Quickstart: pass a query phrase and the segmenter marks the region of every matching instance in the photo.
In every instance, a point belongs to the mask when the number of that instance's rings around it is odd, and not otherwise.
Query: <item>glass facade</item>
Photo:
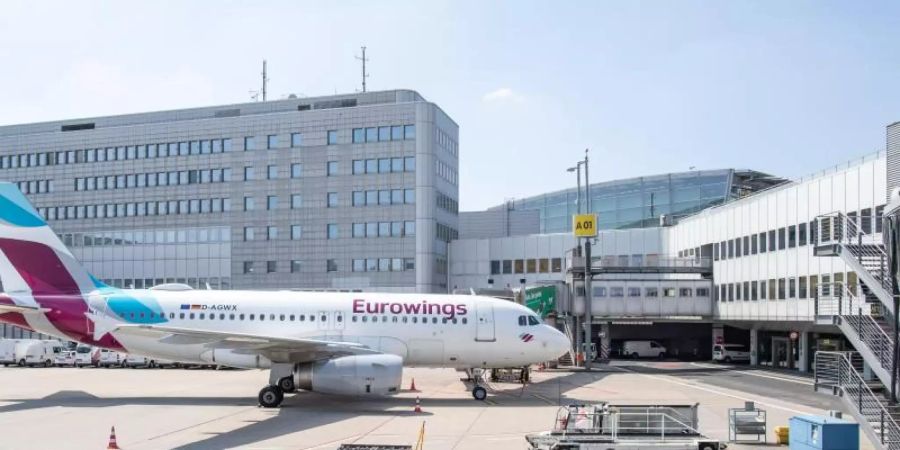
[[[681,217],[724,202],[731,198],[734,187],[736,171],[728,169],[723,170],[676,173],[591,184],[591,210],[599,214],[598,221],[599,229],[620,229],[658,226],[660,215]],[[538,209],[540,213],[540,232],[545,233],[558,233],[571,231],[571,216],[577,213],[577,189],[573,188],[515,201],[514,206],[516,210]]]

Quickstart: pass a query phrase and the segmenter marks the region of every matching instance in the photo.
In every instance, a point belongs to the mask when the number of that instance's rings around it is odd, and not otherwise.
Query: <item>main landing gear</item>
[[[285,364],[273,364],[270,370],[269,379],[269,384],[260,390],[258,397],[259,405],[265,408],[276,408],[283,402],[285,393],[292,393],[296,391],[296,386],[294,380],[294,364]]]

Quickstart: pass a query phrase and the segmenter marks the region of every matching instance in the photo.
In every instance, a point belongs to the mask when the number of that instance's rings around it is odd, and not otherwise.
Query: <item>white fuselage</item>
[[[274,292],[189,290],[183,291],[143,290],[117,290],[117,295],[90,295],[90,307],[93,312],[118,323],[157,325],[166,327],[261,336],[359,343],[376,351],[400,356],[406,366],[469,368],[480,367],[516,367],[555,359],[569,349],[569,340],[556,329],[537,322],[534,312],[513,302],[478,296],[372,293]],[[148,337],[112,331],[112,335],[131,353],[185,362],[208,363],[209,344],[215,339],[200,340]]]

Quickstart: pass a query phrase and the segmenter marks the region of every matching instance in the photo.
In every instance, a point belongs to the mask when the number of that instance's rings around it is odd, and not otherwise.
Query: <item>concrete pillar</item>
[[[754,366],[759,365],[758,344],[758,329],[754,328],[750,328],[750,364]]]
[[[810,333],[807,331],[800,331],[797,344],[799,347],[798,355],[799,361],[799,372],[810,372],[809,355],[810,348],[809,341]]]
[[[609,359],[611,344],[610,334],[611,324],[608,322],[602,322],[600,328],[600,340],[599,357],[603,362]]]

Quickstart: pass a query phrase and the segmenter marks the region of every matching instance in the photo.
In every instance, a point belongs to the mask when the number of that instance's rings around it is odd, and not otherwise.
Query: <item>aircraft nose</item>
[[[551,335],[548,339],[547,351],[551,355],[551,359],[555,359],[561,356],[571,350],[571,343],[567,336],[558,330],[548,327],[550,329]]]

